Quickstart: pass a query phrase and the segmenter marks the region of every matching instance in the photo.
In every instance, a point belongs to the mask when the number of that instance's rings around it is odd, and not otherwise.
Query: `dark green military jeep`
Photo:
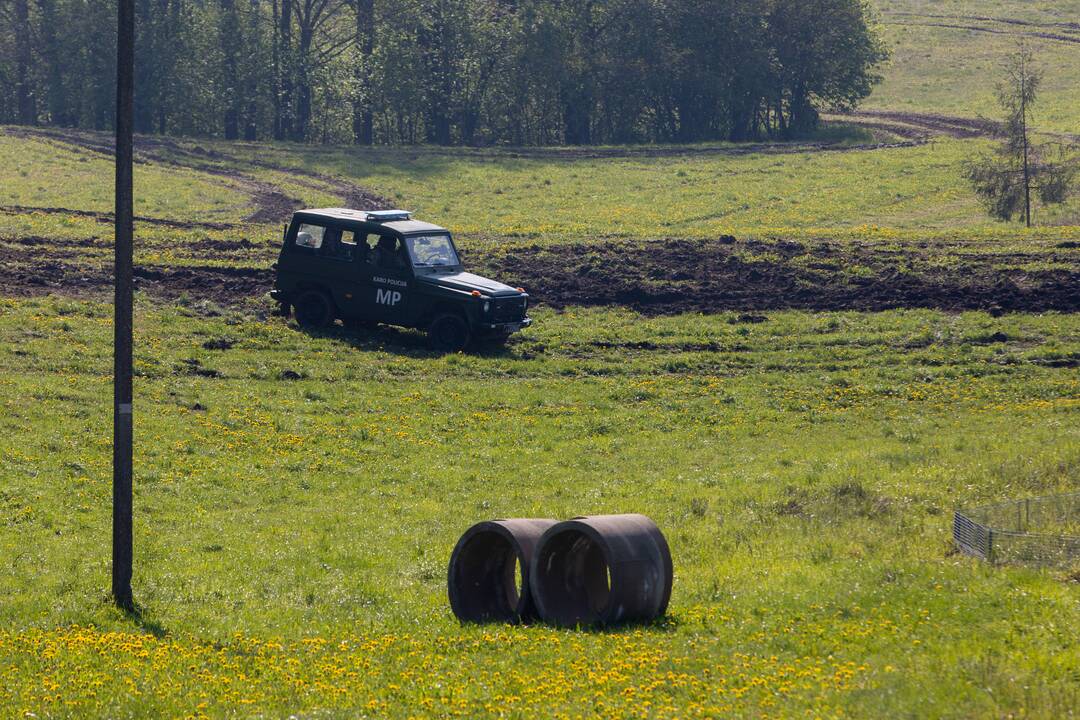
[[[345,209],[315,209],[296,212],[284,232],[272,298],[278,302],[283,316],[293,311],[300,326],[321,328],[341,319],[346,325],[360,327],[380,323],[426,329],[434,347],[446,351],[459,351],[476,339],[503,339],[532,323],[527,314],[529,295],[522,290],[464,271],[448,229],[411,219],[405,211],[361,211]]]

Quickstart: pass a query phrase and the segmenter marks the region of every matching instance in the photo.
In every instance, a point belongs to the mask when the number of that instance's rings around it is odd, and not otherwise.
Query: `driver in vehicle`
[[[402,255],[395,246],[396,242],[395,238],[388,236],[380,236],[376,247],[372,254],[372,259],[377,267],[385,269],[400,270],[406,268],[406,263]]]

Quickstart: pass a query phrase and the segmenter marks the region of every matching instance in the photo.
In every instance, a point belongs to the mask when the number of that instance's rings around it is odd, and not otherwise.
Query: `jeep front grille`
[[[493,304],[492,317],[494,321],[499,323],[510,322],[520,322],[525,318],[526,308],[526,297],[520,295],[519,297],[501,298],[495,298]]]

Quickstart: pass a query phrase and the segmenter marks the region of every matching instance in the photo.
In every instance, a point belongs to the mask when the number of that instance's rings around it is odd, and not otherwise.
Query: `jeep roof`
[[[320,208],[300,210],[294,213],[294,219],[302,222],[310,220],[316,222],[329,220],[367,225],[375,225],[381,228],[387,228],[403,235],[424,232],[449,232],[446,228],[426,222],[411,219],[411,212],[398,210],[382,211],[355,210],[344,208]]]

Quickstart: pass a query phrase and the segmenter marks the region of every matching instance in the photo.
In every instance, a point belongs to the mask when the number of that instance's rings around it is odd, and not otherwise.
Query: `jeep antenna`
[[[112,544],[112,593],[117,606],[129,611],[134,609],[131,585],[133,557],[132,527],[133,423],[132,415],[133,273],[133,190],[132,182],[133,140],[134,0],[118,0],[117,31],[117,82],[115,164],[115,251],[114,343],[113,507]]]

